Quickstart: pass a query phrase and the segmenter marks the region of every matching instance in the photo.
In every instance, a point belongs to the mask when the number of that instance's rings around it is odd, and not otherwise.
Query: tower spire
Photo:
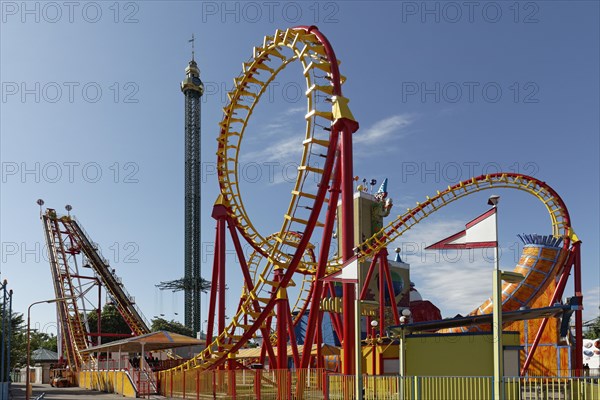
[[[195,37],[193,33],[192,32],[192,36],[190,40],[187,41],[191,43],[192,55],[192,61],[195,61]]]

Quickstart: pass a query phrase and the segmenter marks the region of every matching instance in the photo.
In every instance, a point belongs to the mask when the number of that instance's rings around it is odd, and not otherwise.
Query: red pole
[[[366,294],[368,290],[368,286],[372,277],[375,267],[380,256],[380,253],[377,253],[373,258],[368,270],[367,275],[364,282],[362,282],[363,286],[360,293],[360,299],[364,301]]]
[[[330,312],[330,317],[335,331],[340,341],[343,342],[343,332],[341,319],[339,314],[334,312]],[[333,282],[327,282],[325,287],[328,292],[332,298],[336,297]]]
[[[261,398],[261,393],[260,395],[261,389],[261,370],[256,369],[254,372],[255,379],[254,384],[254,392],[256,400]]]
[[[225,331],[225,258],[225,220],[224,216],[218,219],[218,225],[219,243],[221,244],[218,249],[219,278],[218,285],[218,302],[219,306],[218,315],[218,333]]]
[[[400,324],[400,318],[395,298],[395,293],[393,289],[393,284],[390,271],[389,264],[387,259],[388,253],[386,248],[383,248],[381,255],[382,255],[381,260],[383,266],[383,270],[386,275],[386,279],[388,291],[390,295],[390,300],[392,307],[392,312],[394,317],[394,321],[396,325]],[[383,333],[383,328],[379,331]]]
[[[249,270],[235,226],[235,222],[229,217],[227,217],[227,224],[236,253],[241,265],[240,266],[244,277],[244,281],[248,291],[252,291],[254,288],[254,284],[250,275]],[[269,340],[263,342],[263,348],[265,348],[270,359],[276,358],[271,344]],[[261,331],[264,337],[268,337],[269,333],[268,329],[262,327]],[[257,312],[260,308],[257,300],[254,300],[253,305]],[[247,324],[247,313],[244,316],[244,323]],[[265,363],[262,357],[261,363]]]
[[[318,328],[316,332],[317,354],[317,360],[316,365],[318,369],[322,369],[324,366],[324,362],[322,352],[322,326],[323,312],[319,310],[318,327]]]
[[[339,175],[340,165],[339,157],[335,164],[332,177],[332,182],[330,190],[330,196],[323,231],[322,248],[320,252],[319,257],[316,274],[314,281],[314,287],[311,300],[311,305],[308,318],[302,357],[300,368],[304,369],[308,368],[310,361],[310,354],[315,333],[321,330],[321,324],[316,323],[319,318],[320,309],[319,304],[323,296],[323,281],[321,280],[324,276],[327,263],[335,219],[340,187]]]
[[[97,345],[100,345],[102,341],[100,334],[101,334],[101,308],[102,310],[101,303],[101,289],[102,287],[98,281],[98,299],[97,320],[97,331],[99,335],[96,341]]]
[[[290,341],[290,345],[292,350],[294,365],[296,369],[300,368],[300,362],[297,343],[292,319],[291,314],[289,308],[289,301],[286,300],[286,307],[287,325]]]
[[[219,239],[220,238],[219,231],[219,226],[218,223],[216,228],[215,247],[215,252],[213,262],[213,266],[211,288],[209,306],[207,329],[206,338],[206,342],[207,346],[212,342],[212,338],[214,323],[214,319],[216,304],[216,295],[217,287],[219,276],[219,268],[218,257],[220,244]]]
[[[341,141],[340,145],[341,157],[342,180],[341,185],[341,248],[342,260],[346,261],[353,257],[354,239],[353,194],[353,169],[352,146],[352,132],[345,123],[341,128]],[[355,284],[349,283],[344,283],[342,304],[344,327],[343,358],[342,373],[348,375],[354,373],[355,365],[354,366],[355,343],[354,333],[355,319],[354,313],[355,293]]]
[[[582,311],[583,307],[581,306],[575,312],[575,376],[581,376],[583,368],[583,335],[582,330],[583,324]],[[580,296],[582,300],[581,305],[583,304],[583,300],[581,276],[581,268],[580,245],[581,241],[574,244],[574,286],[575,296]]]
[[[384,263],[383,259],[386,258],[382,255],[379,261],[379,326],[380,332],[385,332],[385,280]]]
[[[287,294],[285,288],[279,288],[277,294],[276,315],[277,313],[277,357],[276,368],[283,370],[287,368],[287,321],[286,312],[287,314],[286,300]],[[281,276],[284,272],[280,269],[275,270],[275,281],[280,283]]]

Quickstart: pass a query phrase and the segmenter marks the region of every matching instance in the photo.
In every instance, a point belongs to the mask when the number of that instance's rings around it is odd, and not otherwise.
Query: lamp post
[[[378,321],[376,320],[372,320],[370,324],[372,329],[371,328],[372,350],[372,355],[373,359],[372,366],[372,375],[376,375],[377,373],[377,338],[376,333],[378,325]]]
[[[498,212],[497,205],[501,196],[493,195],[488,198],[488,204],[494,207],[496,210],[494,214],[495,236],[496,244],[494,248],[494,260],[495,262],[493,274],[493,294],[492,298],[493,306],[493,327],[492,325],[494,343],[493,356],[494,363],[493,370],[493,381],[494,399],[499,400],[503,399],[503,386],[501,381],[503,374],[503,353],[502,330],[502,295],[501,297],[502,286],[500,277],[499,260],[498,226],[497,221]]]
[[[360,273],[358,273],[358,266],[357,268],[357,282],[355,286],[355,311],[354,315],[355,321],[354,334],[355,332],[355,396],[356,400],[363,400],[362,364],[362,331],[361,316],[362,316],[360,295],[361,285]]]
[[[59,298],[57,299],[53,299],[38,301],[33,303],[29,305],[27,313],[27,346],[26,350],[27,354],[26,375],[26,400],[30,400],[32,390],[30,380],[30,314],[31,308],[35,305],[45,303],[54,303],[72,299],[70,298]]]
[[[404,326],[401,327],[401,332],[399,345],[400,349],[399,353],[399,375],[404,378],[405,372],[405,333]],[[402,316],[400,317],[400,321],[401,325],[408,323],[412,312],[408,309],[402,309]]]
[[[399,364],[400,386],[399,384],[400,399],[404,400],[404,387],[405,365],[405,332],[404,325],[409,322],[411,314],[411,310],[407,308],[402,310],[402,315],[400,318],[401,328],[401,332],[399,340]]]

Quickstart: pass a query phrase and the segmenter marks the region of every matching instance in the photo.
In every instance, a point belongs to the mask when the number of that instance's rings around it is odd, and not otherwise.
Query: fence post
[[[216,398],[216,375],[217,371],[216,370],[212,370],[212,386],[213,398]]]
[[[325,370],[323,370],[323,376],[324,374],[323,381],[323,392],[324,400],[329,400],[329,376]]]
[[[170,370],[170,397],[173,397],[173,370]]]
[[[261,388],[262,374],[262,370],[258,369],[256,369],[254,375],[255,378],[254,387],[256,399],[259,400],[261,397]]]
[[[182,396],[184,400],[186,397],[186,370],[182,371],[182,376],[183,374],[182,381],[182,388],[183,394]]]
[[[196,400],[199,400],[200,396],[200,372],[198,369],[196,372]]]
[[[290,400],[291,400],[292,396],[292,377],[291,372],[290,370],[286,370],[287,384],[288,389],[287,394],[287,399]]]

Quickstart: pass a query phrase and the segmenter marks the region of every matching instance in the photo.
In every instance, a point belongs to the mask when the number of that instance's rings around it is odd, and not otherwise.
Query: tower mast
[[[195,60],[194,47],[195,38],[192,34],[192,57],[185,70],[186,76],[181,85],[181,90],[185,98],[185,207],[185,218],[184,294],[185,301],[184,320],[185,326],[192,329],[195,333],[200,332],[201,324],[200,318],[201,274],[201,217],[200,213],[201,203],[200,183],[201,165],[201,97],[204,91],[204,86],[200,78],[200,72]]]

